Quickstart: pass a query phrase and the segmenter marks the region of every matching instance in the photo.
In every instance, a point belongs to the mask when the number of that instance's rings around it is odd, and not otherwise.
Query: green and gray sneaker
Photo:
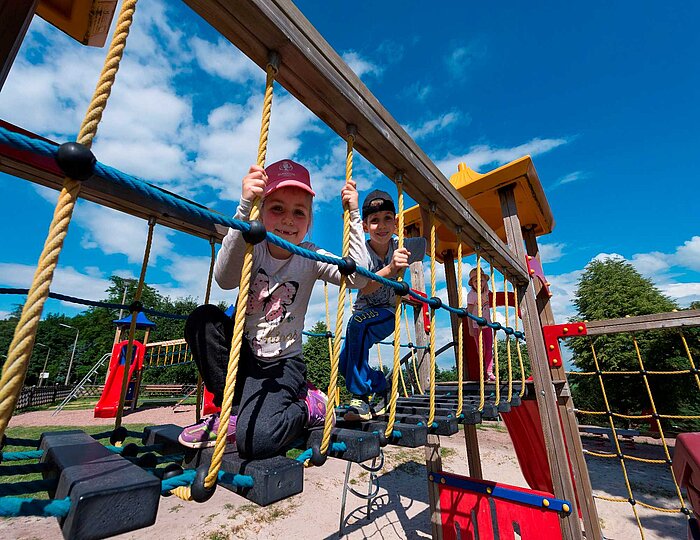
[[[376,417],[381,416],[387,414],[389,410],[389,406],[388,393],[382,393],[380,394],[375,394],[372,401],[371,406],[372,413]]]
[[[348,408],[343,417],[344,420],[349,421],[364,421],[371,420],[373,417],[368,398],[364,397],[353,397]]]

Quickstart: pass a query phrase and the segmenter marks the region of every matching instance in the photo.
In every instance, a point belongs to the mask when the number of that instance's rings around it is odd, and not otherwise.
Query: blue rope
[[[48,463],[32,463],[30,464],[0,466],[0,476],[7,476],[31,474],[40,473],[51,469]]]
[[[43,450],[34,450],[32,451],[27,451],[7,452],[2,454],[2,461],[18,461],[32,459],[36,459],[40,458],[43,454]]]
[[[347,447],[346,443],[342,442],[335,442],[331,444],[328,453],[341,453],[346,451]],[[298,461],[303,463],[310,459],[313,455],[313,451],[310,447],[309,449],[307,449],[294,459]]]
[[[334,333],[318,333],[303,331],[302,334],[311,337],[327,337],[334,338]],[[411,344],[400,344],[399,346],[402,348],[412,348],[417,350],[430,348],[426,346],[418,346]],[[380,341],[376,343],[393,346],[395,344],[392,342]],[[345,336],[341,336],[341,340],[345,340],[346,338]]]
[[[137,194],[145,199],[155,201],[161,205],[178,211],[194,221],[204,221],[229,227],[247,233],[250,229],[250,223],[228,217],[186,200],[128,174],[103,164],[98,161],[93,169],[95,174]],[[0,144],[5,144],[21,150],[30,151],[43,156],[54,159],[57,151],[55,144],[11,131],[0,126]],[[344,261],[337,257],[324,255],[293,244],[267,231],[266,237],[267,241],[289,252],[315,261],[344,267]],[[462,308],[456,308],[446,305],[439,305],[437,301],[423,296],[409,289],[408,295],[434,309],[441,307],[454,314],[471,318],[479,324],[483,318],[475,316]],[[403,292],[403,286],[397,281],[382,277],[358,265],[356,273],[391,288],[398,293]],[[499,323],[492,323],[494,329],[503,331],[504,327]],[[525,338],[524,333],[513,331],[513,335],[521,339]]]
[[[64,499],[50,500],[44,500],[13,497],[0,498],[0,517],[34,516],[45,517],[54,517],[61,518],[67,516],[70,510],[71,502],[69,496]]]
[[[13,446],[30,447],[37,448],[39,444],[39,440],[27,439],[25,438],[7,437],[5,439],[5,446]]]
[[[180,475],[162,481],[161,486],[161,494],[167,494],[177,487],[191,485],[194,480],[197,471],[193,469],[187,469]],[[253,477],[249,475],[245,475],[229,473],[223,471],[219,471],[218,476],[218,481],[235,487],[241,489],[250,488],[254,487],[254,482]]]

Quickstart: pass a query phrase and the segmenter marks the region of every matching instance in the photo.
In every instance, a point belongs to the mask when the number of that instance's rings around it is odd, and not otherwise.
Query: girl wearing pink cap
[[[469,274],[469,282],[470,289],[467,296],[467,308],[470,313],[478,317],[483,317],[488,322],[492,322],[490,314],[491,310],[490,292],[488,281],[490,276],[481,269],[481,299],[482,313],[478,312],[477,270],[475,267]],[[496,379],[493,370],[494,365],[493,352],[493,330],[487,326],[480,326],[473,319],[469,318],[467,324],[469,335],[473,337],[476,348],[476,353],[478,356],[478,343],[479,335],[481,332],[483,343],[483,352],[485,372],[485,378],[492,383]]]
[[[234,399],[234,410],[227,435],[227,442],[235,442],[240,453],[247,458],[262,458],[274,455],[301,435],[304,429],[324,424],[327,401],[325,394],[306,382],[306,366],[302,359],[302,333],[306,311],[316,279],[339,284],[341,275],[336,265],[317,262],[292,253],[265,240],[254,246],[253,265],[244,334]],[[313,195],[308,169],[286,158],[263,169],[254,164],[242,181],[242,194],[235,218],[248,221],[254,198],[262,197],[261,220],[267,231],[295,245],[327,255],[331,254],[304,240],[312,221]],[[221,406],[234,322],[216,306],[205,305],[197,308],[186,321],[185,336],[206,386],[214,395],[214,404]],[[229,229],[216,259],[214,276],[221,289],[236,289],[239,285],[246,242],[238,230]],[[369,267],[369,257],[365,245],[355,182],[349,181],[341,190],[342,203],[350,211],[351,227],[349,256],[360,266]],[[183,430],[179,440],[183,445],[194,448],[214,446],[220,418],[216,413]],[[347,278],[349,287],[360,288],[367,284],[366,278],[353,274]]]

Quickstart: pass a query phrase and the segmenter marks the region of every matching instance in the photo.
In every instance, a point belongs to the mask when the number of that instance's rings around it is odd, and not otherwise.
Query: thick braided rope
[[[492,343],[493,356],[494,362],[493,367],[495,379],[495,403],[498,407],[500,403],[500,379],[499,358],[496,333],[489,329],[488,332],[493,332]],[[492,306],[492,320],[497,320],[497,312],[496,291],[495,272],[495,268],[492,261],[490,262],[491,278],[491,289],[493,297]]]
[[[381,357],[381,348],[380,344],[377,344],[376,346],[378,361],[380,371],[384,372],[383,371],[383,367]]]
[[[457,356],[458,388],[458,405],[455,416],[460,417],[463,407],[463,318],[458,316]],[[458,242],[457,254],[458,264],[457,287],[458,307],[463,308],[463,292],[462,288],[463,272],[461,228],[457,228],[457,244]]]
[[[400,377],[405,390],[405,386],[401,372],[400,357],[400,338],[401,306],[402,298],[397,294],[395,300],[394,324],[393,345],[393,359],[391,393],[389,403],[389,417],[385,431],[385,435],[388,439],[393,432],[396,415],[396,408],[398,396],[398,382]],[[397,229],[398,243],[397,249],[402,249],[404,246],[404,223],[403,177],[399,173],[396,178],[398,211],[398,225]],[[400,271],[396,281],[402,281],[403,276],[403,272]]]
[[[329,296],[328,289],[328,283],[324,280],[324,290],[325,310],[326,328],[330,331],[330,323],[331,325],[330,316]],[[333,353],[333,338],[331,334],[327,333],[327,341],[328,345],[329,359],[330,359]],[[350,302],[352,306],[352,301],[350,301]]]
[[[508,379],[508,389],[507,400],[509,404],[512,399],[513,390],[512,367],[512,358],[510,336],[506,333],[506,351],[507,357]],[[505,317],[506,326],[508,325],[509,317],[508,281],[508,280],[504,272],[503,276],[504,278],[504,295]]]
[[[679,331],[679,332],[683,345],[691,367],[691,371],[693,374],[699,389],[700,389],[700,377],[698,376],[692,354],[691,352],[684,334],[682,328]]]
[[[209,303],[215,263],[215,256],[216,252],[215,247],[215,241],[214,237],[210,237],[209,241],[210,247],[210,264],[204,300],[205,305]],[[198,372],[197,382],[195,414],[196,422],[199,422],[201,418],[201,411],[203,399],[203,381],[201,376]]]
[[[414,377],[419,394],[424,394],[420,381],[417,369],[417,363],[415,351],[415,347],[410,347],[411,360],[413,369]],[[407,309],[404,304],[402,307],[408,343],[412,343],[412,341],[408,319]]]
[[[515,344],[519,363],[521,378],[521,386],[519,394],[519,398],[523,398],[526,391],[525,376],[525,370],[519,338],[518,327],[519,316],[518,291],[517,285],[514,282],[513,286],[514,290],[514,306],[515,314],[514,318],[515,334]]]
[[[608,414],[608,419],[612,434],[612,438],[615,445],[617,455],[621,456],[623,455],[620,447],[615,425],[612,415],[610,414],[611,410],[602,374],[600,374],[600,368],[593,340],[588,337],[592,353],[592,356],[598,377],[600,387],[606,410]],[[626,487],[630,500],[634,499],[630,481],[628,474],[626,465],[623,457],[620,457],[620,463]],[[643,539],[644,537],[644,531],[639,518],[635,505],[632,505],[633,512],[639,529]]]
[[[671,458],[660,419],[658,413],[644,365],[637,340],[634,334],[632,334],[633,343],[638,360],[642,376],[649,399],[652,410],[652,414],[656,421],[657,426],[666,458],[674,484],[676,492],[682,508],[685,508],[685,503],[679,486],[674,474],[671,462]]]
[[[55,208],[54,214],[29,292],[8,351],[0,379],[0,438],[3,435],[14,410],[25,377],[44,304],[48,296],[53,276],[77,199],[80,188],[80,182],[66,177]],[[79,133],[78,142],[89,147],[94,137],[117,73],[132,20],[137,0],[126,0],[122,5],[117,25],[100,78]]]
[[[210,490],[216,483],[218,474],[223,461],[233,401],[244,330],[252,270],[254,245],[248,242],[244,255],[234,325],[232,343],[229,359],[220,416],[220,422],[213,454],[208,473],[204,481],[204,487]],[[266,70],[266,82],[257,164],[264,169],[268,142],[273,95],[274,77],[277,71],[273,64],[268,64]],[[260,200],[255,198],[248,218],[252,221],[258,219]]]
[[[436,310],[431,305],[430,316],[430,331],[429,342],[430,348],[429,352],[430,356],[430,380],[429,409],[428,426],[432,426],[434,421],[435,413],[435,389],[436,385],[435,376],[436,367],[435,352],[436,328]],[[436,286],[436,238],[435,209],[432,205],[430,211],[430,271],[431,297],[435,297],[437,293]]]
[[[335,400],[337,389],[337,384],[341,346],[341,337],[344,320],[344,310],[347,293],[347,277],[341,274],[339,286],[335,332],[333,343],[333,350],[330,359],[330,377],[328,389],[328,402],[326,408],[323,432],[320,448],[320,453],[325,456],[328,451],[335,417],[335,409],[331,404],[331,400]],[[353,149],[355,138],[354,134],[350,133],[347,138],[346,153],[346,184],[352,181],[353,169]],[[347,257],[349,252],[350,240],[350,213],[346,206],[343,211],[343,223],[342,256]]]
[[[137,318],[138,312],[133,310],[129,328],[128,342],[122,381],[118,408],[115,420],[115,429],[120,428],[123,415],[123,411],[129,382],[129,374],[132,360],[133,346],[135,335]],[[149,219],[147,237],[139,280],[135,294],[134,301],[138,302],[141,298],[145,282],[145,278],[152,245],[153,235],[155,224],[155,218]]]
[[[483,327],[478,327],[478,345],[479,367],[479,381],[480,393],[479,412],[483,411],[485,405],[484,370],[484,356]],[[477,312],[479,317],[483,317],[483,312],[481,286],[482,277],[481,268],[481,257],[477,246],[476,250],[477,282]]]

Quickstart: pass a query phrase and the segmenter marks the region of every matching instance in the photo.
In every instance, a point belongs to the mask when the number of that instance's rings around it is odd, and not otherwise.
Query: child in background
[[[386,412],[387,398],[387,382],[384,373],[369,367],[369,351],[373,345],[389,336],[394,331],[395,301],[396,297],[393,288],[372,281],[359,292],[347,329],[344,344],[340,358],[340,369],[346,380],[346,387],[353,397],[343,419],[350,421],[367,420]],[[398,240],[393,237],[397,230],[397,218],[394,203],[389,194],[375,189],[366,197],[362,207],[362,223],[364,231],[370,235],[366,244],[371,262],[368,269],[385,278],[396,278],[400,272],[412,263],[423,259],[426,251],[426,238],[405,238],[403,249],[398,249]],[[378,400],[370,406],[370,395],[378,396]]]
[[[482,313],[478,313],[477,273],[477,269],[475,268],[470,271],[469,278],[469,282],[470,289],[467,296],[467,308],[468,312],[476,316],[485,318],[487,322],[491,323],[491,307],[489,285],[489,276],[481,269],[481,291]],[[475,320],[467,318],[467,327],[469,335],[473,337],[476,348],[476,353],[478,356],[478,346],[479,332],[483,337],[483,349],[485,376],[486,380],[492,382],[496,380],[493,370],[494,365],[493,352],[493,330],[487,326],[479,326]]]
[[[234,409],[227,434],[227,442],[236,443],[240,454],[250,459],[273,456],[301,435],[304,429],[323,425],[328,400],[325,394],[306,382],[306,366],[302,358],[302,331],[310,297],[316,280],[339,284],[341,275],[336,265],[313,261],[292,253],[266,240],[255,245],[244,333],[234,396]],[[304,240],[312,222],[312,203],[314,194],[307,169],[287,158],[264,169],[254,164],[242,181],[242,194],[235,218],[248,221],[254,198],[262,197],[260,218],[267,231],[305,249],[331,255]],[[216,306],[204,305],[194,310],[186,322],[185,337],[206,387],[214,394],[214,404],[221,407],[233,330],[233,321]],[[236,289],[239,285],[246,243],[240,231],[229,229],[216,258],[214,276],[221,289]],[[354,182],[345,183],[341,193],[342,204],[350,210],[351,226],[349,256],[360,266],[367,267],[369,262],[358,207],[358,197]],[[179,438],[184,447],[199,448],[214,446],[219,426],[219,415],[215,414],[185,428]],[[367,283],[366,279],[353,274],[347,277],[349,286],[360,287]]]

